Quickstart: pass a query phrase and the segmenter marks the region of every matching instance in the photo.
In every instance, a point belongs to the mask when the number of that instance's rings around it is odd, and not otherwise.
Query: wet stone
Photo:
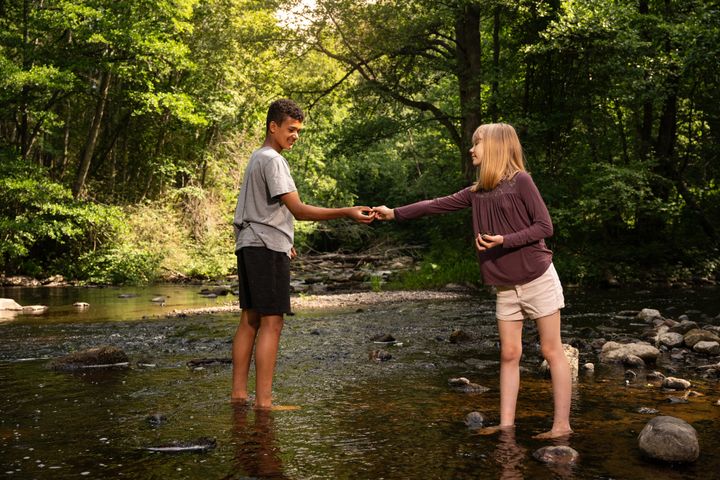
[[[378,362],[384,362],[392,359],[392,355],[388,352],[384,350],[377,349],[370,352],[369,355],[369,359]]]
[[[662,387],[667,389],[676,390],[685,390],[690,388],[691,382],[687,380],[679,378],[673,377],[668,377],[663,380]]]
[[[672,333],[678,333],[684,336],[688,332],[694,329],[697,329],[698,327],[697,323],[686,319],[681,321],[673,326],[671,326],[669,331]]]
[[[467,414],[465,418],[464,422],[467,427],[471,429],[478,429],[483,427],[485,419],[483,415],[480,412],[474,411]]]
[[[186,364],[189,368],[194,369],[208,367],[212,367],[228,365],[232,365],[232,359],[225,357],[223,358],[202,358],[189,360]]]
[[[472,338],[469,334],[462,330],[454,330],[451,334],[449,338],[450,343],[456,344],[466,342],[472,340]]]
[[[148,415],[145,420],[150,426],[155,427],[159,426],[163,424],[167,423],[167,418],[164,414],[158,413],[153,413],[155,414]]]
[[[717,335],[710,331],[701,329],[694,329],[687,332],[684,336],[684,344],[691,348],[697,343],[701,341],[720,342],[720,336]]]
[[[720,354],[720,344],[716,341],[699,341],[693,346],[693,350],[698,353],[709,355],[715,355]]]
[[[659,411],[659,410],[653,408],[647,407],[642,407],[638,408],[637,413],[654,415],[660,412]]]
[[[649,323],[656,318],[660,318],[662,316],[658,310],[654,309],[644,308],[637,314],[636,319]]]
[[[569,465],[577,463],[579,456],[579,452],[568,446],[545,446],[533,452],[533,458],[541,462],[550,464],[561,465]]]
[[[649,381],[657,381],[661,382],[666,378],[665,375],[660,372],[656,371],[652,371],[654,372],[651,372],[646,375],[646,379]]]
[[[206,437],[201,437],[197,439],[188,441],[174,441],[164,444],[153,446],[144,447],[143,449],[148,451],[165,453],[200,452],[204,452],[213,449],[218,445],[215,439]]]
[[[464,377],[459,377],[457,378],[452,378],[448,380],[448,383],[453,390],[463,393],[484,393],[490,389],[478,384],[473,383],[468,379]]]
[[[622,362],[624,366],[634,368],[642,368],[646,365],[643,359],[633,354],[629,354],[624,357]]]
[[[680,347],[683,344],[684,340],[683,334],[678,332],[674,332],[670,331],[672,332],[665,333],[659,336],[659,340],[660,344],[664,345],[670,348]]]
[[[63,357],[58,358],[51,362],[50,368],[57,370],[71,370],[87,368],[100,368],[127,367],[129,364],[129,359],[126,353],[122,350],[116,347],[108,346],[102,346],[72,353]]]
[[[381,343],[392,343],[396,341],[396,339],[391,335],[386,333],[384,334],[378,334],[372,337],[370,341]]]
[[[639,448],[646,457],[666,462],[694,462],[699,456],[700,450],[697,432],[691,425],[681,419],[669,416],[659,416],[650,420],[639,434],[638,440]]]

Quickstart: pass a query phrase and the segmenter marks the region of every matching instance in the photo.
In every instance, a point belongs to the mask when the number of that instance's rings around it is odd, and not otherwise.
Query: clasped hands
[[[394,210],[384,205],[370,208],[368,207],[356,207],[362,209],[362,214],[364,218],[363,223],[369,223],[376,219],[383,221],[393,220],[395,217]],[[475,239],[475,245],[478,251],[482,252],[501,245],[504,243],[504,239],[502,235],[496,235],[485,233],[478,233]]]

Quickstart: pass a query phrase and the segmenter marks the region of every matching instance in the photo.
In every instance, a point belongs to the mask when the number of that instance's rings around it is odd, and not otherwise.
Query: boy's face
[[[273,120],[269,125],[269,134],[275,143],[279,146],[281,150],[291,149],[295,142],[296,142],[303,127],[302,121],[287,116],[278,126]]]

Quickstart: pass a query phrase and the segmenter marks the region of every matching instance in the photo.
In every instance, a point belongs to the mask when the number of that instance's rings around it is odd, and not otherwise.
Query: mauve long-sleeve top
[[[544,239],[553,235],[553,226],[549,213],[540,193],[529,174],[520,171],[510,179],[502,181],[493,190],[472,192],[469,187],[449,196],[419,202],[400,207],[394,209],[395,219],[400,222],[428,215],[445,213],[471,207],[475,237],[479,233],[502,235],[504,239],[503,245],[478,253],[478,258],[484,282],[489,285],[520,285],[536,279],[544,273],[552,262],[552,251],[547,248]]]

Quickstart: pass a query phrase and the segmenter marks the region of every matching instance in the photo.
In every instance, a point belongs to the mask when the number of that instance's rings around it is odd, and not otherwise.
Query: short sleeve
[[[296,186],[290,172],[287,161],[280,155],[276,155],[270,159],[263,167],[263,171],[268,189],[271,198],[276,198],[280,196],[297,190]]]

